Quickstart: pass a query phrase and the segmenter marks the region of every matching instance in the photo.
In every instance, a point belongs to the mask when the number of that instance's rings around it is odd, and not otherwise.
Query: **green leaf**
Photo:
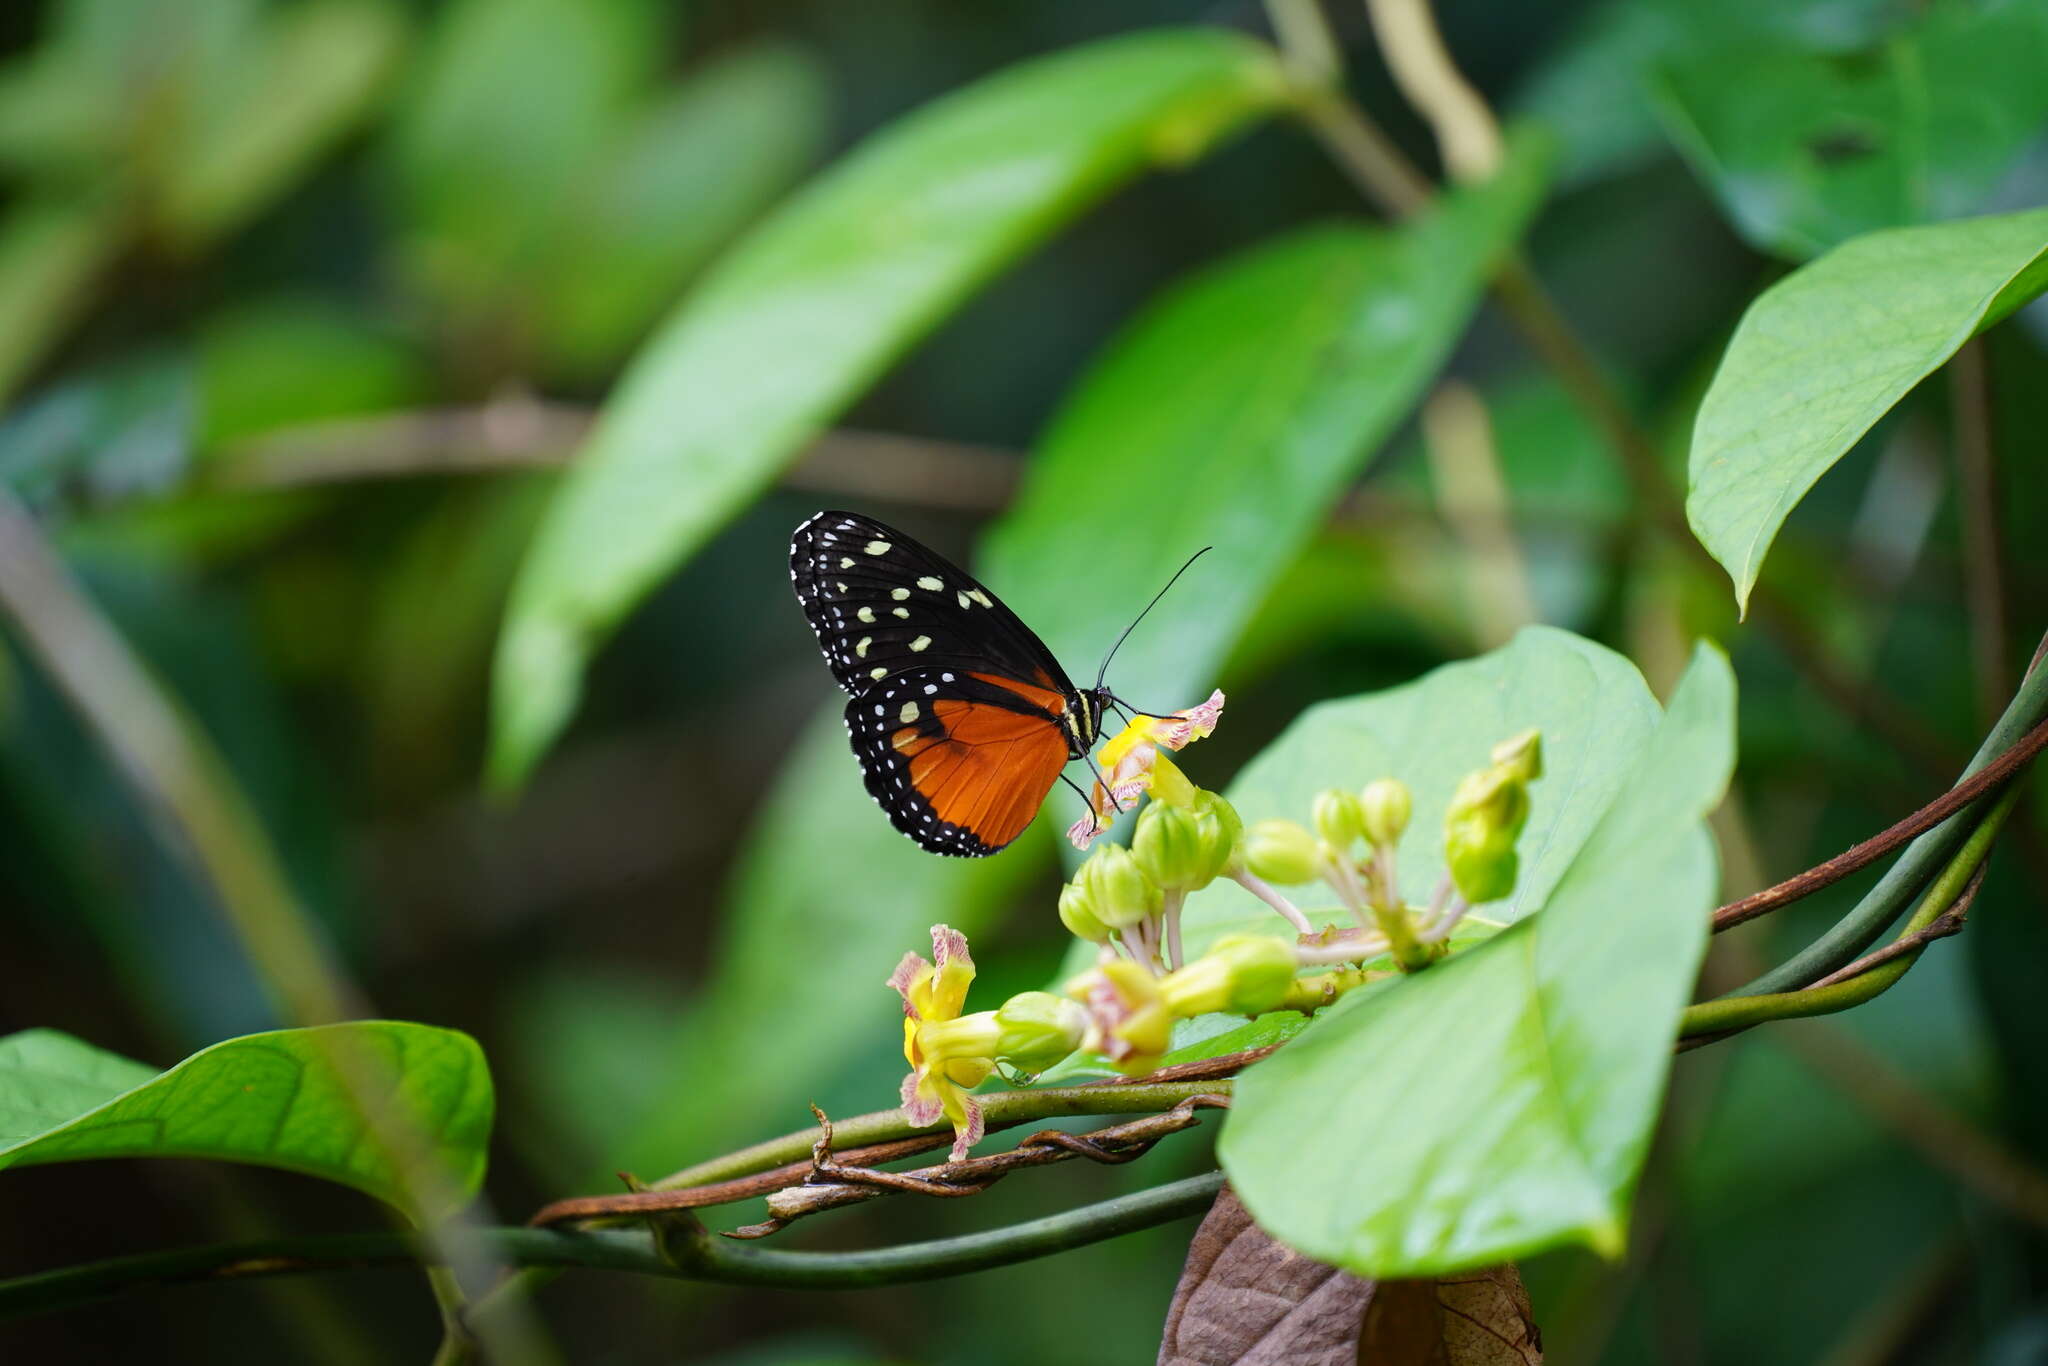
[[[811,56],[791,46],[763,45],[723,59],[659,99],[630,122],[557,224],[547,266],[526,282],[538,319],[534,331],[550,357],[577,375],[608,373],[619,357],[666,309],[683,282],[732,236],[784,192],[815,159],[826,135],[825,73]]]
[[[1795,503],[1901,398],[1970,339],[2048,288],[2048,209],[1879,232],[1846,243],[1773,285],[1750,306],[1731,339],[1695,421],[1690,459],[1689,521],[1698,538],[1728,571],[1744,608],[1772,540]]]
[[[0,222],[0,402],[4,402],[84,308],[93,284],[111,259],[119,239],[118,215],[94,204],[26,203],[12,208]]]
[[[1242,1076],[1220,1142],[1220,1156],[1236,1190],[1264,1229],[1306,1254],[1370,1277],[1416,1277],[1481,1267],[1575,1241],[1615,1257],[1624,1247],[1628,1205],[1662,1093],[1675,1026],[1704,949],[1716,862],[1700,822],[1721,796],[1732,764],[1734,683],[1723,656],[1703,644],[1657,728],[1538,915],[1433,968],[1347,997],[1286,1047]]]
[[[1397,871],[1404,899],[1426,905],[1444,871],[1442,815],[1459,780],[1486,764],[1493,744],[1533,726],[1542,732],[1545,774],[1532,791],[1531,815],[1519,843],[1520,873],[1513,898],[1486,906],[1484,917],[1513,924],[1546,905],[1656,728],[1657,704],[1634,666],[1612,650],[1567,632],[1539,626],[1525,628],[1504,648],[1434,670],[1413,682],[1382,692],[1320,704],[1305,713],[1238,775],[1225,792],[1246,823],[1274,817],[1307,823],[1316,792],[1332,787],[1356,789],[1381,776],[1397,777],[1410,788],[1415,814],[1397,849]],[[1191,951],[1227,931],[1271,928],[1279,923],[1273,912],[1234,884],[1220,881],[1189,898],[1183,922]],[[1318,919],[1348,923],[1348,914],[1332,912]]]
[[[255,30],[226,72],[185,92],[191,105],[179,152],[163,169],[156,208],[172,241],[199,247],[235,227],[282,192],[318,157],[358,124],[369,111],[401,55],[405,33],[402,16],[383,0],[314,0],[278,14]]]
[[[943,922],[973,937],[1025,882],[1044,873],[1045,830],[1034,829],[996,859],[962,860],[934,857],[895,831],[865,792],[835,703],[806,728],[763,810],[728,897],[727,933],[707,984],[671,1053],[675,1070],[652,1088],[656,1103],[625,1152],[608,1158],[648,1172],[672,1167],[759,1132],[805,1122],[804,1105],[852,1060],[894,1052],[901,1002],[885,981],[906,951],[930,952],[929,927]]]
[[[649,89],[666,39],[663,7],[632,0],[460,0],[443,10],[396,111],[386,155],[404,217],[399,263],[412,284],[459,311],[481,307],[517,271],[534,267],[534,256],[586,168],[599,161],[637,100]]]
[[[232,306],[204,320],[197,329],[198,445],[212,449],[279,428],[394,408],[423,399],[429,391],[426,360],[400,337],[361,314],[313,296],[276,295]]]
[[[441,1209],[410,1209],[402,1172],[365,1120],[344,1079],[385,1107],[392,1123],[409,1117],[437,1163],[450,1205],[466,1202],[481,1185],[494,1102],[490,1075],[476,1041],[456,1031],[403,1022],[373,1021],[248,1035],[206,1048],[163,1073],[53,1030],[31,1030],[0,1038],[0,1167],[119,1157],[197,1157],[282,1168],[345,1184],[421,1217]]]
[[[1117,690],[1149,706],[1175,708],[1194,703],[1278,576],[1299,556],[1345,487],[1434,377],[1472,315],[1495,260],[1515,241],[1539,202],[1545,154],[1534,136],[1518,135],[1505,169],[1492,182],[1448,196],[1433,212],[1396,230],[1335,226],[1296,233],[1221,264],[1172,289],[1114,341],[1058,415],[1031,466],[1026,486],[989,541],[985,576],[1075,671],[1100,656],[1147,598],[1194,550],[1215,547],[1124,645],[1116,660]],[[1048,567],[1086,565],[1085,574],[1053,574]]]
[[[2048,113],[2048,8],[2032,3],[1976,5],[1936,4],[1914,24],[1861,53],[1834,55],[1760,43],[1695,50],[1668,65],[1657,84],[1658,103],[1675,140],[1713,190],[1744,237],[1762,250],[1801,260],[1867,231],[1952,218],[1981,211],[2027,147],[2041,142]],[[1734,62],[1740,62],[1743,79],[1728,79]]]
[[[1270,50],[1219,30],[1159,30],[1116,39],[1017,67],[939,101],[884,131],[782,208],[726,258],[657,333],[622,381],[542,528],[518,583],[499,650],[494,698],[493,777],[503,786],[518,781],[572,713],[586,659],[624,613],[763,487],[797,451],[908,347],[993,274],[1147,165],[1185,163],[1283,96]]]
[[[1777,0],[1726,0],[1705,6],[1688,0],[1609,0],[1591,8],[1538,60],[1509,103],[1515,114],[1537,120],[1556,134],[1563,145],[1557,180],[1567,187],[1629,170],[1657,155],[1664,141],[1648,85],[1659,66],[1716,55],[1724,71],[1744,53],[1761,49],[1840,54],[1878,42],[1897,12],[1890,0],[1806,0],[1790,6]],[[1732,89],[1748,89],[1749,82],[1730,82]]]

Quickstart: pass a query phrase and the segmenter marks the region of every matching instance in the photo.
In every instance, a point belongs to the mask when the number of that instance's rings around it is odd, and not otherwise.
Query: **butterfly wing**
[[[1073,686],[1047,648],[1003,603],[959,567],[900,532],[870,518],[842,511],[823,511],[799,526],[791,539],[791,575],[796,594],[837,682],[855,696],[897,673],[938,668],[964,675],[978,671],[1007,675],[1062,694],[1073,694]]]
[[[931,852],[964,857],[989,856],[1010,843],[1028,826],[1069,757],[1063,694],[992,673],[925,667],[896,673],[857,694],[846,707],[846,722],[869,791],[896,827]]]

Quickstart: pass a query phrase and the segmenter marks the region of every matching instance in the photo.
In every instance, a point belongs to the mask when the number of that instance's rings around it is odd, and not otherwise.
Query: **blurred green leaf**
[[[783,193],[816,158],[826,135],[826,75],[814,59],[793,46],[763,45],[726,58],[684,82],[634,118],[558,220],[546,267],[527,283],[535,297],[537,340],[549,357],[575,375],[601,374],[667,309],[681,284],[733,235]]]
[[[601,161],[621,122],[648,88],[667,44],[668,8],[645,0],[457,0],[442,12],[391,123],[390,166],[402,210],[400,266],[413,283],[447,305],[476,309],[496,294],[514,271],[530,267],[585,169]]]
[[[316,297],[273,296],[226,309],[204,321],[197,338],[198,444],[211,449],[278,428],[400,407],[424,399],[429,389],[424,357],[392,333],[352,311]]]
[[[1509,107],[1555,132],[1562,145],[1557,179],[1567,187],[1628,170],[1655,155],[1664,142],[1651,97],[1651,75],[1661,63],[1691,60],[1703,53],[1716,53],[1726,68],[1746,48],[1758,46],[1817,53],[1838,53],[1877,42],[1898,8],[1891,0],[1809,0],[1795,5],[1776,0],[1728,0],[1705,6],[1688,0],[1611,0],[1595,7],[1538,63],[1517,91]]]
[[[524,775],[574,710],[585,660],[625,612],[770,480],[790,457],[897,356],[987,279],[1071,217],[1150,164],[1183,164],[1282,97],[1281,83],[1267,48],[1216,30],[1155,30],[1072,50],[1003,72],[893,124],[792,201],[736,249],[661,328],[627,373],[541,530],[517,586],[500,644],[494,698],[493,777],[508,786]]]
[[[156,207],[172,243],[195,248],[232,229],[290,185],[320,155],[363,120],[397,63],[406,35],[401,15],[385,0],[308,0],[276,14],[251,35],[227,71],[189,91],[191,109],[180,153],[165,167]]]
[[[1464,331],[1495,261],[1517,238],[1539,201],[1545,157],[1537,140],[1521,135],[1502,174],[1487,184],[1456,192],[1425,216],[1395,230],[1332,227],[1294,234],[1205,272],[1168,293],[1111,345],[1054,420],[1015,505],[989,538],[986,575],[1025,620],[1036,623],[1071,669],[1101,655],[1155,588],[1204,544],[1217,548],[1148,618],[1117,655],[1117,686],[1145,706],[1172,708],[1193,704],[1273,583],[1300,554],[1348,481],[1415,402]],[[1048,572],[1062,565],[1087,567],[1077,577]]]
[[[1733,763],[1734,678],[1720,652],[1703,644],[1659,723],[1538,916],[1428,970],[1349,996],[1278,1053],[1242,1076],[1218,1148],[1235,1189],[1264,1228],[1298,1250],[1363,1275],[1413,1277],[1481,1267],[1575,1240],[1616,1257],[1624,1248],[1628,1205],[1670,1065],[1672,1034],[1704,949],[1716,861],[1700,822],[1719,800]]]
[[[4,403],[86,304],[91,286],[112,256],[118,237],[117,219],[109,210],[94,203],[27,202],[15,205],[0,222],[0,405]]]
[[[0,427],[0,480],[32,503],[59,513],[160,493],[182,483],[191,466],[195,400],[192,364],[181,350],[150,348],[97,367],[70,371],[63,380],[21,402]]]
[[[437,778],[471,770],[478,727],[477,713],[488,675],[492,633],[521,554],[556,484],[553,474],[508,479],[454,491],[454,497],[397,544],[389,556],[355,657],[369,714],[372,748],[386,777]]]
[[[1760,249],[1795,259],[1812,256],[1863,232],[1979,213],[2026,146],[2041,142],[2048,113],[2048,8],[2032,0],[1976,5],[1951,2],[1933,6],[1912,26],[1866,52],[1837,56],[1756,44],[1693,51],[1669,62],[1658,84],[1659,106],[1677,142],[1722,202],[1741,235]]]
[[[929,926],[943,922],[972,936],[989,923],[1025,880],[1043,874],[1048,833],[1041,822],[996,859],[962,860],[931,856],[894,830],[866,793],[835,703],[805,728],[757,822],[729,897],[725,939],[673,1053],[674,1074],[654,1091],[659,1103],[626,1150],[609,1158],[650,1174],[711,1155],[722,1145],[805,1123],[802,1107],[824,1080],[873,1044],[898,1045],[901,1003],[885,982],[906,951],[930,953]]]
[[[1745,608],[1766,552],[1793,505],[1902,397],[1976,335],[2048,288],[2048,209],[2023,213],[1877,232],[1846,243],[1773,285],[1750,306],[1730,341],[1697,417],[1691,448],[1688,517],[1695,534],[1732,576],[1738,602]]]
[[[366,1085],[390,1111],[391,1122],[413,1123],[452,1186],[451,1197],[464,1202],[481,1186],[493,1107],[491,1077],[474,1039],[455,1031],[404,1022],[372,1021],[248,1035],[203,1049],[162,1074],[54,1030],[32,1030],[0,1038],[0,1167],[115,1157],[197,1157],[278,1167],[345,1184],[404,1209],[406,1181],[349,1092]]]

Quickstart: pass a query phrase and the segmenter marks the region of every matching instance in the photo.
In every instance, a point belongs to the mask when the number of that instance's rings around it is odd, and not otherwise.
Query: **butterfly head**
[[[1065,721],[1070,759],[1081,760],[1101,737],[1103,720],[1112,701],[1112,694],[1106,686],[1079,690],[1073,694],[1066,713]]]

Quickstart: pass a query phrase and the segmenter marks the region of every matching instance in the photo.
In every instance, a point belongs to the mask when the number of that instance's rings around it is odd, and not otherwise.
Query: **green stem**
[[[1989,821],[1993,803],[2006,801],[1988,794],[1915,839],[1873,888],[1836,925],[1803,952],[1731,994],[1747,998],[1792,992],[1850,963],[1870,946],[1927,885],[1973,833]],[[2007,707],[1961,775],[1964,780],[2010,748],[2048,715],[2048,668],[2036,668],[2023,681]],[[2007,787],[2007,793],[2018,791],[2016,784]]]
[[[1801,990],[1729,996],[1691,1006],[1682,1014],[1680,1037],[1723,1033],[1770,1021],[1835,1013],[1863,1004],[1886,991],[1907,972],[1920,955],[1918,950],[1831,985]],[[1956,902],[1983,860],[2018,795],[2018,787],[2009,787],[1996,801],[1935,880],[1900,934],[1905,937],[1925,928]]]
[[[477,1234],[501,1262],[528,1267],[578,1267],[720,1283],[826,1289],[873,1287],[946,1277],[1046,1256],[1197,1213],[1207,1206],[1224,1182],[1220,1171],[1051,1216],[981,1233],[886,1248],[845,1252],[786,1251],[733,1244],[695,1228],[670,1244],[680,1252],[682,1265],[662,1259],[647,1233],[616,1231],[580,1232],[519,1228],[486,1228]],[[301,1237],[141,1254],[0,1281],[0,1318],[21,1317],[75,1307],[138,1289],[344,1269],[402,1265],[438,1259],[436,1248],[411,1234],[389,1232]]]
[[[996,1092],[978,1097],[989,1131],[1043,1118],[1148,1113],[1167,1110],[1196,1094],[1230,1094],[1229,1080],[1212,1081],[1054,1087]],[[743,1148],[671,1174],[649,1184],[655,1189],[679,1189],[742,1177],[810,1158],[819,1130],[814,1126]],[[919,1126],[908,1124],[899,1108],[833,1121],[834,1145],[840,1150],[919,1135],[949,1132],[949,1125]]]

